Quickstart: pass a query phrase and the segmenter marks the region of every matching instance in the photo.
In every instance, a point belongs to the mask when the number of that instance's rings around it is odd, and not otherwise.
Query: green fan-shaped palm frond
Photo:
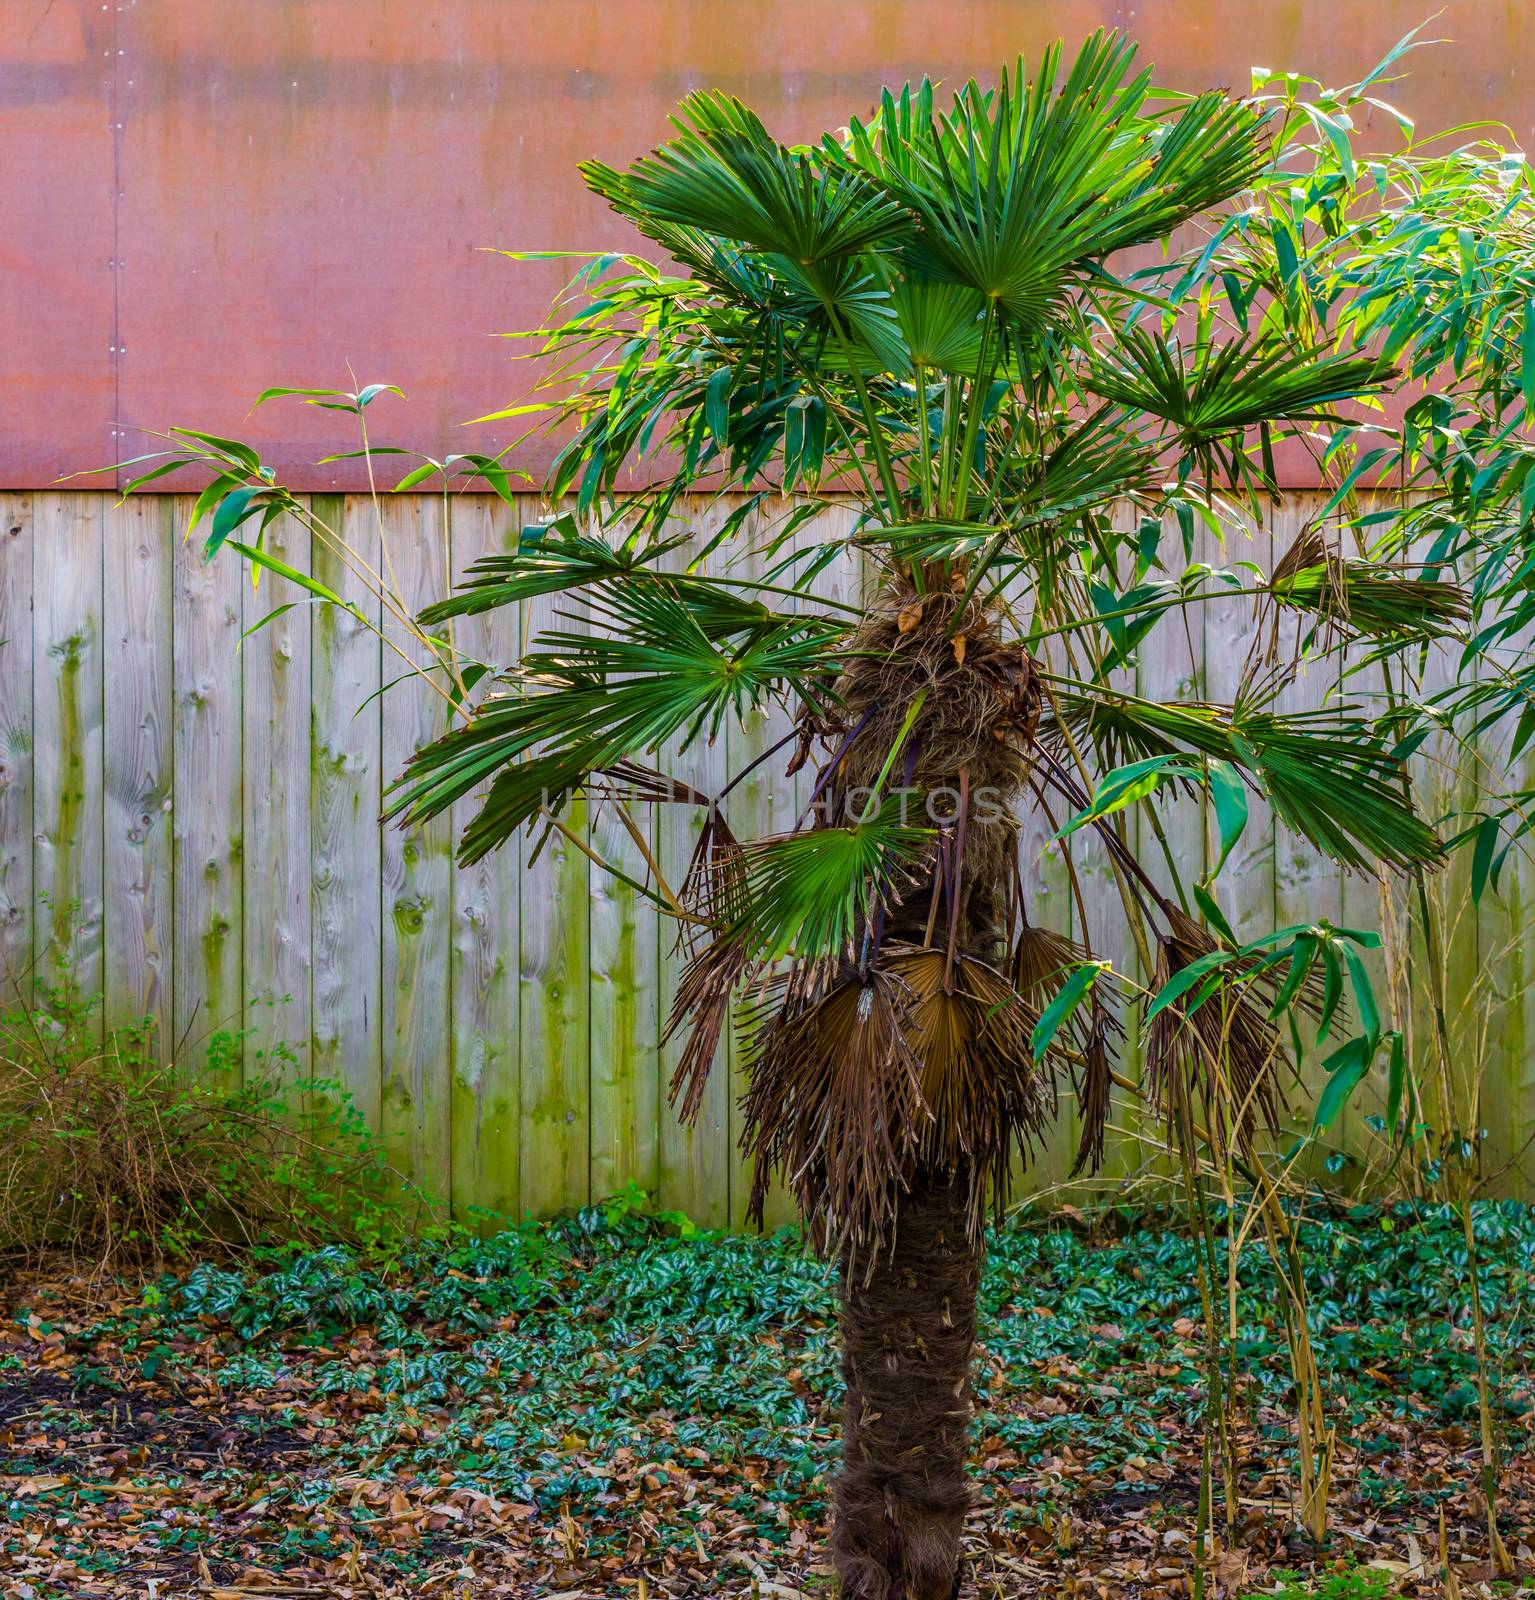
[[[984,300],[974,290],[956,283],[935,283],[903,275],[882,297],[869,296],[864,304],[849,307],[847,321],[854,337],[850,355],[869,369],[909,380],[920,370],[972,377],[982,352]]]
[[[1426,639],[1441,636],[1470,621],[1471,599],[1459,586],[1446,581],[1416,577],[1381,564],[1345,557],[1330,548],[1320,529],[1312,527],[1297,537],[1274,570],[1267,590],[1277,604],[1314,616],[1321,625],[1384,639]]]
[[[1197,451],[1217,440],[1269,423],[1325,420],[1327,407],[1376,392],[1392,375],[1375,358],[1314,349],[1298,349],[1289,342],[1262,336],[1201,344],[1191,353],[1153,331],[1131,327],[1119,332],[1117,362],[1094,365],[1084,381],[1098,395],[1168,423],[1186,450]]]
[[[604,771],[679,734],[687,738],[716,735],[727,713],[739,717],[771,696],[793,696],[803,703],[821,703],[836,673],[825,630],[813,619],[775,618],[751,606],[752,627],[721,626],[713,590],[697,608],[660,580],[618,585],[588,602],[601,634],[550,631],[540,636],[521,664],[518,692],[493,696],[476,709],[471,721],[415,753],[394,790],[388,814],[414,823],[437,815],[491,783],[484,804],[465,830],[459,857],[466,864],[479,859],[548,808],[557,810],[591,773]]]
[[[845,160],[873,173],[921,222],[905,253],[924,277],[968,285],[1023,329],[1040,330],[1051,320],[1069,285],[1092,263],[1121,248],[1161,237],[1179,222],[1245,186],[1259,166],[1255,111],[1217,94],[1198,97],[1174,118],[1144,115],[1151,86],[1148,72],[1130,76],[1135,47],[1114,32],[1092,35],[1062,79],[1059,46],[1049,48],[1032,83],[1020,61],[993,92],[970,82],[956,97],[952,109],[923,128],[914,112],[931,104],[930,89],[884,101],[877,129],[852,127]]]
[[[1054,444],[1019,465],[1003,462],[997,500],[1008,511],[1011,524],[1021,530],[1048,523],[1065,524],[1089,511],[1104,508],[1116,500],[1135,496],[1150,487],[1155,454],[1143,443],[1114,424],[1112,416],[1100,412],[1082,419],[1064,432]]]
[[[596,584],[623,580],[645,571],[645,563],[656,559],[668,547],[659,546],[640,556],[600,538],[580,533],[573,517],[563,516],[550,523],[524,527],[515,552],[485,556],[471,565],[455,594],[422,610],[419,620],[430,627],[456,617],[476,615],[549,594],[575,591]]]
[[[636,220],[653,219],[710,233],[807,268],[871,248],[909,229],[909,218],[900,203],[849,166],[831,164],[814,151],[792,151],[773,140],[757,116],[733,97],[717,91],[692,95],[682,102],[679,136],[619,174],[597,162],[582,167],[589,185],[617,209]]]
[[[1284,823],[1345,867],[1368,869],[1378,858],[1399,867],[1438,860],[1444,845],[1403,796],[1401,763],[1350,708],[1305,713],[1279,714],[1237,706],[1151,702],[1096,689],[1085,693],[1070,689],[1057,697],[1064,714],[1077,724],[1109,761],[1119,764],[1190,750],[1240,766],[1259,785]]]
[[[904,820],[909,806],[897,797],[890,797],[869,817],[847,824],[770,837],[743,844],[738,874],[739,894],[731,912],[727,938],[747,945],[758,959],[771,962],[793,952],[800,961],[858,954],[853,944],[927,853],[936,835],[934,829],[910,825]]]
[[[774,629],[788,620],[752,596],[754,580],[658,570],[657,563],[669,552],[689,542],[690,532],[635,548],[611,545],[602,538],[580,534],[572,517],[564,516],[549,524],[526,527],[516,551],[481,558],[469,567],[459,592],[424,609],[418,620],[429,627],[459,616],[476,615],[551,594],[591,591],[608,595],[641,588],[673,597],[710,639],[720,640]],[[792,625],[810,634],[819,630],[829,643],[844,626],[833,619],[808,614],[792,619]]]

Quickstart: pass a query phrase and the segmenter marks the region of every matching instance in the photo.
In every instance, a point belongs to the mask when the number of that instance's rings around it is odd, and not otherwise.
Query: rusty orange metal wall
[[[183,421],[246,431],[300,488],[357,487],[357,467],[314,468],[311,458],[339,442],[333,417],[289,406],[243,420],[252,397],[268,384],[339,384],[350,363],[360,380],[402,384],[410,405],[380,404],[378,427],[435,452],[505,442],[495,429],[464,431],[459,422],[514,399],[521,380],[498,333],[536,323],[563,275],[555,264],[514,265],[477,247],[583,247],[630,242],[579,185],[576,161],[593,154],[621,163],[665,135],[668,109],[687,90],[716,84],[746,97],[785,138],[808,136],[869,105],[879,85],[926,73],[951,82],[1106,23],[1134,32],[1169,84],[1246,86],[1252,63],[1299,68],[1331,82],[1357,78],[1434,8],[1433,0],[1140,0],[513,0],[0,0],[0,488],[34,487],[144,447],[141,430]],[[1431,31],[1457,41],[1410,57],[1410,78],[1389,92],[1427,128],[1496,117],[1527,141],[1535,9],[1525,0],[1454,0]]]

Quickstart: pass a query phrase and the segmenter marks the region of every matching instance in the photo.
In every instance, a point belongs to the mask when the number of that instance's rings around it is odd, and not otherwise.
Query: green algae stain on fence
[[[230,998],[225,992],[225,976],[229,966],[228,954],[232,929],[230,920],[216,913],[210,920],[200,940],[203,962],[204,998],[209,1018],[216,1024],[224,1022],[229,1016],[228,1003]],[[210,863],[206,870],[211,892],[215,890],[219,874],[215,864]]]
[[[659,1183],[655,1051],[658,1032],[655,982],[656,916],[634,889],[607,877],[600,867],[589,866],[590,919],[591,1087],[591,1191],[595,1199],[619,1191],[631,1182],[653,1191]],[[593,842],[602,855],[643,881],[639,853],[620,826],[609,826]]]
[[[88,641],[83,629],[50,646],[49,654],[58,664],[57,684],[58,748],[54,753],[59,764],[57,810],[51,836],[53,855],[53,884],[50,907],[51,945],[59,971],[73,969],[82,887],[78,880],[85,786],[83,709],[81,699],[81,668]]]
[[[337,548],[343,540],[361,563],[377,569],[381,560],[371,507],[360,516],[343,496],[315,495],[310,503],[313,516],[333,537],[314,536],[311,561],[312,574],[346,602],[345,607],[324,601],[312,608],[310,650],[309,824],[311,868],[311,1062],[316,1075],[344,1082],[355,1106],[375,1129],[380,1126],[382,997],[381,992],[381,714],[377,696],[383,679],[380,641],[348,606],[377,619],[379,607],[366,582]]]
[[[529,845],[522,889],[522,961],[521,1032],[522,1125],[521,1202],[524,1207],[545,1212],[585,1204],[589,1197],[590,1039],[588,975],[589,932],[588,859],[575,843],[555,832],[534,861]],[[576,838],[585,841],[587,830],[586,802],[577,800],[568,806],[560,819]]]

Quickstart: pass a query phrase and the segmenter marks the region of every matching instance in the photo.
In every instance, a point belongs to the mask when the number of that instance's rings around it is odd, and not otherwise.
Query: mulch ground
[[[835,1458],[838,1417],[831,1282],[791,1241],[684,1236],[657,1222],[592,1213],[562,1223],[421,1245],[384,1271],[341,1251],[287,1252],[235,1269],[207,1264],[88,1305],[66,1274],[13,1287],[14,1316],[0,1339],[0,1592],[18,1600],[82,1600],[88,1596],[413,1596],[655,1600],[826,1595],[824,1485]],[[997,1234],[985,1283],[975,1458],[979,1496],[967,1552],[966,1597],[1166,1597],[1192,1595],[1199,1497],[1203,1359],[1191,1249],[1179,1234],[1145,1227],[1105,1240],[1059,1224]],[[1291,1394],[1263,1262],[1242,1260],[1240,1387],[1232,1413],[1243,1459],[1234,1533],[1206,1572],[1206,1595],[1250,1595],[1353,1570],[1347,1593],[1444,1594],[1444,1557],[1463,1595],[1506,1593],[1488,1565],[1464,1287],[1453,1227],[1444,1217],[1365,1214],[1307,1223],[1315,1318],[1339,1439],[1329,1543],[1316,1550],[1294,1528]],[[1486,1207],[1480,1219],[1496,1357],[1505,1538],[1535,1588],[1535,1467],[1528,1309],[1535,1280],[1535,1217],[1523,1206]]]

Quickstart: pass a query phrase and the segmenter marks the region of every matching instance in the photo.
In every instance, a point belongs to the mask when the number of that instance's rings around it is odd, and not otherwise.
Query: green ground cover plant
[[[832,1584],[821,1550],[839,1429],[835,1277],[787,1232],[756,1241],[645,1215],[633,1194],[556,1223],[515,1226],[482,1239],[451,1230],[371,1261],[344,1247],[292,1247],[152,1278],[96,1314],[72,1313],[67,1282],[30,1291],[0,1350],[0,1439],[5,1442],[0,1561],[35,1600],[155,1592],[161,1597],[243,1594],[657,1597],[825,1595]],[[1037,1222],[994,1231],[981,1287],[975,1447],[982,1512],[968,1523],[963,1569],[966,1596],[1171,1596],[1191,1593],[1205,1404],[1196,1244],[1153,1219],[1103,1212],[1093,1227]],[[1268,1255],[1255,1244],[1238,1263],[1243,1376],[1231,1399],[1240,1469],[1242,1543],[1210,1563],[1221,1594],[1289,1592],[1366,1600],[1380,1583],[1437,1595],[1440,1513],[1451,1566],[1470,1595],[1494,1576],[1480,1545],[1474,1353],[1468,1333],[1464,1245],[1454,1208],[1336,1211],[1303,1233],[1314,1339],[1338,1409],[1333,1532],[1318,1550],[1294,1526],[1290,1371]],[[1504,1493],[1510,1531],[1535,1527],[1529,1294],[1535,1283],[1535,1211],[1511,1202],[1477,1207],[1483,1297],[1511,1460]]]

